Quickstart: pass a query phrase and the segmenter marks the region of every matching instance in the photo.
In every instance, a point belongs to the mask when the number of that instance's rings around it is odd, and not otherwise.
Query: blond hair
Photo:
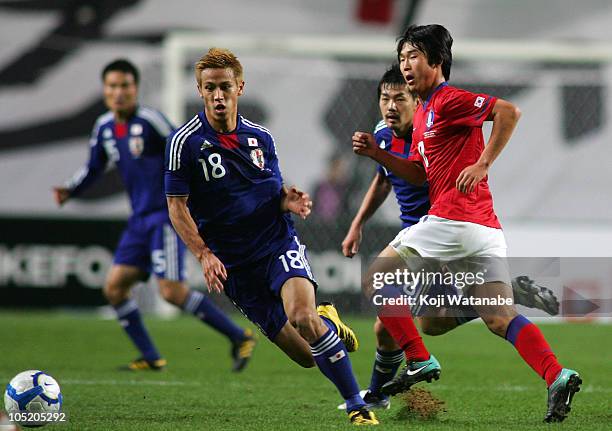
[[[243,81],[243,69],[241,64],[237,57],[228,49],[213,47],[195,63],[195,74],[198,85],[201,85],[201,72],[206,69],[215,69],[213,68],[223,69],[228,68],[232,70],[235,78],[238,82]]]

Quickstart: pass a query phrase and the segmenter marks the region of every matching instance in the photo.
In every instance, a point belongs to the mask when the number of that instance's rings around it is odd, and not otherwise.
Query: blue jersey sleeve
[[[190,193],[190,182],[193,168],[190,153],[188,149],[189,140],[185,141],[177,139],[177,134],[173,134],[168,137],[166,145],[165,156],[165,171],[164,176],[165,192],[167,196],[188,196]]]
[[[386,133],[388,130],[384,121],[380,121],[375,128],[373,132],[376,144],[382,149],[386,149],[387,143],[385,139],[387,138]],[[389,176],[388,175],[388,171],[381,165],[377,163],[377,167],[376,172],[385,177]]]
[[[77,196],[93,184],[106,169],[109,159],[102,140],[99,135],[100,126],[97,123],[94,127],[90,140],[90,152],[89,159],[86,165],[76,172],[71,179],[67,181],[66,186],[70,191],[70,196]],[[108,142],[109,150],[113,155],[113,151],[117,151],[112,142]]]
[[[268,140],[268,146],[270,166],[269,167],[275,175],[280,179],[281,185],[284,183],[280,169],[279,162],[274,139],[271,134],[267,134]]]

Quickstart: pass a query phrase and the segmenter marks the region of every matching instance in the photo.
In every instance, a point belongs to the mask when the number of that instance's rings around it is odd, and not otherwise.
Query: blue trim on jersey
[[[424,101],[423,105],[423,109],[424,111],[427,107],[427,105],[430,100],[437,91],[442,88],[448,85],[448,82],[445,81],[438,86],[430,93],[425,101]]]
[[[378,173],[384,176],[389,180],[391,184],[401,211],[400,218],[402,222],[402,227],[405,228],[417,223],[419,219],[428,213],[430,205],[429,198],[429,189],[428,184],[421,186],[416,186],[402,179],[380,165],[378,168]],[[374,135],[377,145],[381,146],[381,144],[384,140],[384,149],[393,154],[406,159],[410,154],[411,138],[410,136],[403,138],[404,142],[404,153],[399,153],[392,151],[393,131],[388,127],[378,128]]]

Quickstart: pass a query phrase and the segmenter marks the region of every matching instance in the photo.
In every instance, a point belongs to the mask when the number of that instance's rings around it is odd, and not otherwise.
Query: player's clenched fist
[[[209,251],[202,254],[200,261],[207,286],[209,292],[214,291],[218,293],[223,292],[223,283],[227,278],[227,271],[223,263],[211,252]]]
[[[359,155],[370,157],[374,157],[374,156],[379,149],[372,134],[364,132],[355,132],[352,138],[352,144],[353,152]]]

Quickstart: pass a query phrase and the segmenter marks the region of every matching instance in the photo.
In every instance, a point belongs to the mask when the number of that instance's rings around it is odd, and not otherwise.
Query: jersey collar
[[[428,96],[423,105],[423,107],[424,111],[427,107],[427,105],[435,93],[440,89],[446,86],[448,86],[448,82],[446,81],[444,81],[435,88]]]

